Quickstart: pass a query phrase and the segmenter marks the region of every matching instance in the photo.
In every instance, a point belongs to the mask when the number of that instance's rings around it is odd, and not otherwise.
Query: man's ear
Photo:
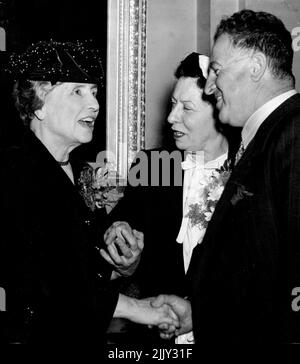
[[[266,55],[261,52],[257,52],[252,55],[251,74],[251,78],[254,82],[258,82],[262,78],[265,73],[268,66]]]
[[[42,107],[34,112],[34,114],[38,120],[42,121],[45,117],[45,105],[42,106]]]

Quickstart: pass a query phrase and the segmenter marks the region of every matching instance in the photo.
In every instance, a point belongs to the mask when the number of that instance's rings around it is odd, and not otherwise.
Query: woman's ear
[[[251,79],[255,82],[256,82],[260,81],[266,70],[268,65],[267,64],[267,60],[265,55],[261,52],[257,52],[252,55],[251,73]]]

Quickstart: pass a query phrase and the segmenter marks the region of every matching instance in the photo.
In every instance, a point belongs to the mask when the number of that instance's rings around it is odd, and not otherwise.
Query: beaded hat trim
[[[10,55],[6,70],[15,80],[22,79],[26,79],[39,81],[64,82],[94,83],[103,86],[104,74],[99,50],[92,47],[92,41],[59,42],[51,40],[49,41],[41,41],[31,45],[25,52],[19,54],[15,53]]]

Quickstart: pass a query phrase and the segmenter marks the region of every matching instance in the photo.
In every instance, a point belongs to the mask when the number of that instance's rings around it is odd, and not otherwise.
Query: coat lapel
[[[32,169],[32,177],[43,181],[45,192],[55,188],[55,192],[58,198],[74,202],[80,209],[85,209],[85,205],[81,197],[78,192],[76,184],[76,179],[78,172],[79,165],[75,163],[76,169],[76,173],[74,173],[75,185],[72,182],[50,153],[37,137],[31,131],[25,132],[23,145],[24,151],[24,158],[26,158],[26,165]]]
[[[238,193],[249,194],[254,192],[247,189],[249,177],[253,177],[252,173],[256,172],[256,166],[264,157],[263,155],[266,151],[266,146],[269,138],[273,131],[282,121],[286,117],[287,113],[292,112],[299,104],[300,95],[296,94],[287,100],[271,113],[258,130],[255,136],[248,146],[239,162],[234,169],[228,181],[220,199],[217,205],[211,220],[208,225],[204,238],[201,245],[196,247],[193,256],[188,274],[192,279],[192,276],[199,273],[198,269],[202,262],[206,267],[207,261],[207,257],[219,250],[218,248],[219,244],[226,244],[230,242],[221,241],[220,236],[220,229],[227,228],[224,224],[224,220],[228,221],[227,217],[231,215],[231,211],[236,201],[235,197],[239,198]],[[204,273],[203,266],[200,270]],[[245,189],[241,191],[244,187]]]

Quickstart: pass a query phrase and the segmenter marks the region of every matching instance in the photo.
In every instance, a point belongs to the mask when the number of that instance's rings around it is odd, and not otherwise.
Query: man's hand
[[[165,339],[171,337],[175,334],[177,336],[188,332],[192,330],[192,312],[191,305],[189,301],[180,297],[173,295],[160,295],[155,299],[151,299],[150,302],[153,307],[160,307],[166,304],[169,305],[172,310],[177,316],[179,319],[179,328],[175,328],[174,326],[163,323],[164,324],[159,325],[160,332],[160,336]]]
[[[119,274],[126,277],[132,275],[136,269],[139,263],[142,250],[144,246],[144,234],[136,230],[132,230],[127,222],[114,222],[104,234],[104,240],[107,247],[107,251],[101,248],[100,253],[105,260],[113,266],[115,271]]]
[[[151,305],[151,300],[147,299],[143,299],[139,300],[134,298],[128,297],[121,294],[120,293],[118,302],[114,313],[114,317],[126,318],[132,321],[140,324],[160,326],[160,325],[167,326],[171,326],[175,328],[179,326],[179,321],[177,315],[173,311],[170,306],[166,304],[162,304],[156,308]]]

